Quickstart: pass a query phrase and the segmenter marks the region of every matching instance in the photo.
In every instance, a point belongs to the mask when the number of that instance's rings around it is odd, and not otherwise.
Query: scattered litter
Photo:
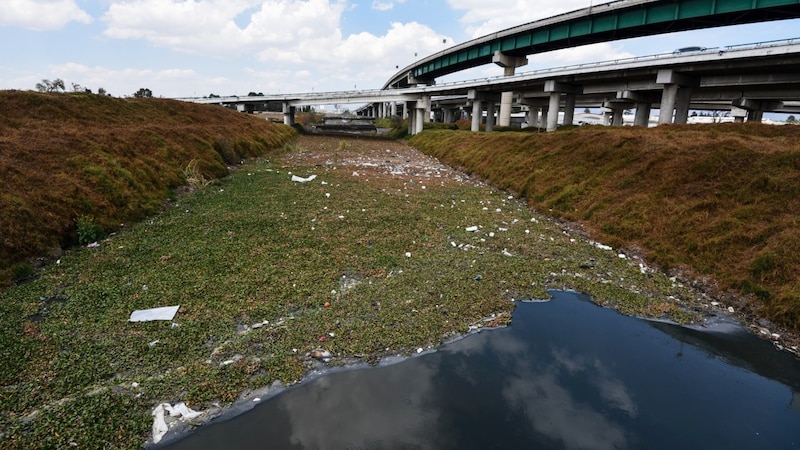
[[[329,351],[320,349],[316,349],[311,352],[310,355],[312,358],[326,362],[329,361],[332,355]]]
[[[299,182],[303,183],[311,181],[315,179],[317,175],[310,175],[309,177],[305,178],[294,175],[292,175],[291,180],[291,181],[295,182]]]
[[[731,306],[728,307],[728,312],[730,313],[734,313],[735,311],[733,307]]]
[[[502,252],[503,255],[509,257],[514,256],[510,252],[509,253],[505,247]]]
[[[153,347],[160,342],[158,341],[160,340],[155,340],[148,343],[149,348],[150,347]]]
[[[597,242],[592,242],[593,245],[598,248],[604,250],[612,250],[612,247],[607,245],[602,244]]]
[[[191,420],[203,414],[203,412],[194,411],[183,402],[180,402],[173,407],[168,403],[162,403],[157,406],[152,413],[154,417],[152,428],[153,443],[157,445],[169,429],[165,419],[165,413],[172,417]]]
[[[330,193],[325,193],[325,197],[327,198],[330,198],[331,193],[330,195]]]
[[[154,308],[142,310],[136,310],[131,313],[129,320],[131,322],[140,322],[158,320],[172,320],[180,307],[180,305],[173,306]]]
[[[255,397],[253,400],[253,402],[259,402],[262,400],[258,397]]]
[[[411,252],[406,252],[405,255],[407,258],[411,258],[412,256]]]
[[[88,244],[87,243],[87,248],[94,248],[99,247],[99,243],[97,242],[93,242]]]
[[[419,354],[420,353],[424,350],[420,347],[421,348],[417,348],[416,352]]]
[[[621,253],[619,253],[618,256],[620,259],[625,259],[627,258],[625,254]]]
[[[476,232],[478,230],[478,226],[470,226],[465,228],[465,231],[470,232]]]

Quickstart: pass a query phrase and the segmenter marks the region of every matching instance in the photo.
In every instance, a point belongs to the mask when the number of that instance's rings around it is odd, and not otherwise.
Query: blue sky
[[[414,60],[467,40],[537,19],[589,6],[590,0],[505,0],[501,2],[482,0],[139,0],[0,0],[0,89],[32,89],[43,79],[62,79],[70,91],[74,84],[96,91],[102,87],[113,96],[130,96],[140,88],[149,88],[155,96],[182,97],[216,95],[245,95],[250,92],[281,93],[380,88],[391,75]],[[800,37],[800,21],[794,20],[681,33],[600,44],[529,57],[529,64],[518,71],[668,52],[687,45],[718,46]],[[452,76],[448,80],[501,75],[503,69],[490,65]]]

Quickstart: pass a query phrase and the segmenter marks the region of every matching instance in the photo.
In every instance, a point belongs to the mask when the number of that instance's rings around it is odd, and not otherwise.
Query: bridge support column
[[[397,103],[394,101],[392,101],[390,105],[390,111],[391,117],[395,117],[397,114]]]
[[[617,91],[616,100],[619,101],[633,102],[636,109],[634,120],[634,125],[647,127],[649,124],[649,118],[653,97],[648,93],[626,90],[624,91]],[[625,106],[627,107],[633,106],[629,104]]]
[[[480,100],[474,99],[472,105],[472,112],[471,127],[471,131],[475,132],[480,131],[480,124],[482,116],[482,105]]]
[[[550,98],[546,122],[546,131],[549,132],[555,131],[557,129],[558,121],[558,117],[560,102],[560,98],[561,94],[558,92],[550,92]]]
[[[404,119],[406,119],[408,124],[407,129],[408,134],[411,135],[417,134],[415,132],[416,121],[415,123],[415,118],[411,112],[414,111],[414,104],[417,102],[411,101],[406,101],[404,109]]]
[[[283,103],[282,108],[284,116],[284,124],[291,126],[295,124],[295,117],[296,107],[292,106],[288,103]]]
[[[763,112],[766,110],[772,110],[781,109],[783,106],[783,102],[771,100],[756,100],[745,98],[739,98],[732,101],[733,107],[742,110],[746,111],[747,122],[753,121],[760,122],[763,120]],[[733,113],[733,108],[732,109],[732,115]]]
[[[576,100],[576,96],[573,94],[567,94],[565,97],[565,107],[564,112],[563,125],[572,125],[574,121],[574,113]]]
[[[732,117],[733,115],[734,119],[734,123],[742,123],[744,122],[747,115],[747,110],[744,109],[736,106],[732,106],[730,112]]]
[[[415,135],[423,131],[425,119],[425,115],[430,113],[428,113],[430,106],[430,96],[424,96],[416,101],[407,102],[407,108],[409,109],[408,132],[409,135]]]
[[[651,107],[650,102],[640,102],[636,104],[636,109],[634,121],[634,126],[640,126],[649,127],[649,118]]]
[[[539,123],[539,128],[544,128],[546,129],[549,113],[549,101],[548,104],[544,105],[540,108]]]
[[[487,104],[486,111],[487,111],[485,131],[489,132],[493,130],[495,124],[495,120],[496,104],[492,101],[488,101]]]
[[[446,123],[452,123],[454,120],[454,110],[450,108],[447,108],[443,109],[443,122]]]
[[[663,85],[658,124],[679,123],[686,123],[691,97],[691,88],[699,85],[699,81],[697,78],[688,76],[677,72],[671,69],[661,69],[657,72],[656,83]],[[676,116],[673,121],[673,114]]]
[[[554,80],[546,80],[544,86],[544,92],[550,93],[550,99],[548,107],[547,122],[546,132],[556,131],[558,123],[558,114],[561,101],[561,94],[563,93],[567,95],[565,111],[564,124],[571,124],[574,116],[574,112],[575,100],[574,95],[583,93],[583,87],[566,83],[558,82]],[[568,97],[572,97],[571,101]]]
[[[681,87],[679,90],[677,100],[675,107],[675,112],[674,123],[679,124],[687,124],[688,119],[692,89],[691,87]]]
[[[506,54],[496,50],[493,56],[492,62],[504,68],[504,76],[510,76],[514,75],[516,67],[520,67],[525,65],[529,62],[526,57],[518,57]],[[513,92],[502,92],[501,98],[500,109],[498,117],[498,126],[509,126],[513,100]]]

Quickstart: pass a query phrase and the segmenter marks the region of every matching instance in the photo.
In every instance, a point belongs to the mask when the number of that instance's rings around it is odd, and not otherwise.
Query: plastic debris
[[[295,182],[299,182],[303,183],[311,181],[315,179],[317,175],[309,175],[311,176],[305,178],[294,175],[292,175],[291,180],[291,181]]]
[[[465,228],[465,231],[470,232],[476,232],[478,230],[478,226],[470,226]]]
[[[154,417],[152,428],[152,433],[153,443],[157,444],[162,439],[169,429],[165,419],[165,414],[169,414],[170,417],[179,417],[183,419],[193,419],[204,413],[195,411],[194,411],[183,402],[180,402],[173,407],[168,403],[162,403],[157,406],[152,413]]]
[[[87,248],[94,248],[99,247],[99,243],[97,242],[93,242],[88,244],[87,243]]]
[[[173,306],[154,308],[142,310],[136,310],[131,313],[129,320],[131,322],[140,322],[158,320],[172,320],[180,307],[180,305]]]

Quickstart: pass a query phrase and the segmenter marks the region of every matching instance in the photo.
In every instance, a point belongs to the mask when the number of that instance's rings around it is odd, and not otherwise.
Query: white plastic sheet
[[[167,403],[162,403],[157,406],[152,413],[154,420],[152,427],[152,433],[153,443],[157,444],[162,439],[169,429],[165,419],[165,413],[169,413],[171,417],[186,419],[193,419],[204,413],[195,411],[188,407],[184,402],[179,402],[174,407]]]
[[[158,320],[172,320],[179,309],[180,305],[173,306],[154,308],[142,310],[136,310],[131,313],[129,320],[131,322],[140,322]]]
[[[296,175],[292,175],[292,176],[291,180],[295,182],[300,182],[302,183],[311,181],[315,179],[317,175],[310,175],[309,177],[305,178],[300,177]]]

